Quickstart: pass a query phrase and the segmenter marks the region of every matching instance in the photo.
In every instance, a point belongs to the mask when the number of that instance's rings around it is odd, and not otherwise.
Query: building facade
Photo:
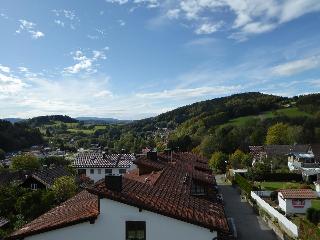
[[[310,189],[287,189],[285,190],[281,190],[278,192],[278,196],[279,206],[286,214],[293,214],[297,213],[302,214],[306,213],[307,209],[311,207],[312,205],[311,200],[317,197],[314,191]]]
[[[135,158],[133,154],[106,154],[102,152],[98,151],[88,151],[86,152],[82,152],[77,155],[73,165],[79,175],[85,175],[90,178],[96,182],[101,179],[108,175],[121,175],[135,168],[133,162]]]

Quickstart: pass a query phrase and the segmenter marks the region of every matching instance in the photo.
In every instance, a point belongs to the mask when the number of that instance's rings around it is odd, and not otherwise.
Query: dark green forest
[[[43,139],[41,134],[39,130],[35,128],[32,128],[25,123],[17,123],[13,124],[7,121],[4,121],[0,120],[0,149],[2,149],[7,152],[8,151],[18,150],[24,148],[34,145],[43,143]]]

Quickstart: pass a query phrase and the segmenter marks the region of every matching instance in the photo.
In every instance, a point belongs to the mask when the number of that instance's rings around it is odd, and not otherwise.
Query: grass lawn
[[[312,200],[312,207],[317,209],[320,210],[320,199],[316,199]]]
[[[284,189],[288,187],[289,184],[290,186],[290,188],[299,188],[301,184],[300,183],[290,182],[260,182],[259,184],[263,190],[268,190],[272,191],[280,189]]]
[[[72,129],[68,129],[68,132],[75,133],[81,133],[79,132],[86,134],[93,134],[95,130],[96,129],[74,129],[70,128]]]
[[[239,126],[243,125],[248,121],[254,119],[258,119],[258,118],[262,119],[271,118],[275,117],[277,114],[282,115],[280,114],[290,117],[295,117],[312,116],[311,114],[301,111],[298,108],[294,107],[290,107],[292,108],[288,108],[280,109],[275,111],[271,111],[265,112],[259,115],[254,115],[236,118],[231,120],[225,124],[223,125],[234,125]]]

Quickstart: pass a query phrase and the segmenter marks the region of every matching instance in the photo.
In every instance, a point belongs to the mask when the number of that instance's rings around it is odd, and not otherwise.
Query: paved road
[[[236,226],[238,238],[236,239],[245,240],[276,240],[278,239],[274,232],[266,225],[261,218],[254,213],[252,207],[246,202],[241,199],[237,189],[232,187],[230,184],[226,184],[222,176],[216,176],[217,182],[219,186],[219,189],[223,196],[225,204],[225,208],[226,214],[229,218],[233,218]]]

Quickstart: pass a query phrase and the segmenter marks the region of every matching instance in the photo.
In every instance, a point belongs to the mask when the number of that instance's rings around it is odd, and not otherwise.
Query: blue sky
[[[248,91],[257,91],[285,96],[291,96],[320,91],[320,0],[314,0],[179,0],[50,0],[2,0],[0,8],[0,117],[28,117],[53,114],[66,114],[73,117],[82,116],[114,117],[122,119],[138,119],[155,115],[197,101]]]

